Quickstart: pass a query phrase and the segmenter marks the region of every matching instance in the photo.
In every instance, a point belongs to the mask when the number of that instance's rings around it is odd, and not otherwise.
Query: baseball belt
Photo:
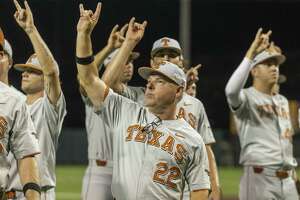
[[[272,176],[277,177],[280,179],[284,179],[289,177],[290,175],[291,177],[291,170],[287,171],[289,170],[278,169],[278,170],[267,168],[266,168],[259,166],[253,166],[253,169],[254,173],[259,174],[264,174],[268,176]]]
[[[113,167],[113,161],[109,160],[94,159],[90,159],[89,161],[89,165],[91,166],[106,167]]]

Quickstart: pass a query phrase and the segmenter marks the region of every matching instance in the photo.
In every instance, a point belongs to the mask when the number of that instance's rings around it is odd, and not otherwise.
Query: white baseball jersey
[[[112,135],[111,130],[103,121],[100,114],[99,116],[95,113],[91,103],[88,98],[82,96],[82,98],[85,104],[85,115],[86,113],[85,122],[86,127],[88,142],[88,158],[93,160],[97,159],[106,160],[112,160],[113,158],[113,150]]]
[[[205,144],[210,144],[215,143],[215,139],[212,132],[208,119],[206,112],[203,105],[201,101],[185,93],[184,93],[183,97],[179,103],[178,101],[177,108],[177,114],[178,118],[183,118],[194,128],[198,131],[202,137]],[[126,87],[121,95],[126,97],[142,105],[143,105],[145,90],[143,87],[128,87],[130,86]]]
[[[37,140],[34,134],[30,115],[25,103],[16,92],[4,83],[0,82],[0,188],[6,188],[7,176],[10,164],[7,157],[9,152],[11,151],[14,157],[14,158],[18,160],[30,155],[34,155],[39,153],[39,149],[38,145]]]
[[[32,105],[27,105],[30,111],[31,117],[33,121],[35,127],[37,131],[38,142],[41,150],[41,154],[37,156],[40,173],[40,178],[41,186],[51,186],[55,187],[56,183],[55,169],[56,157],[56,152],[58,144],[58,140],[61,130],[63,121],[66,114],[66,104],[64,96],[62,92],[55,106],[50,102],[45,92],[42,98],[37,99]],[[11,166],[12,166],[9,172],[9,190],[14,189],[18,190],[22,189],[19,178],[16,172],[16,163],[13,158]]]
[[[290,118],[288,101],[285,97],[279,94],[273,96],[267,95],[258,91],[253,87],[250,88],[241,90],[243,91],[245,97],[242,103],[237,110],[231,110],[234,112],[241,145],[240,163],[244,165],[263,166],[271,166],[269,165],[280,166],[289,169],[298,165],[293,155],[293,151],[292,140],[293,132]]]
[[[155,125],[154,123],[158,118],[140,105],[122,96],[115,94],[111,89],[102,106],[98,112],[102,117],[107,125],[111,128],[113,133],[114,149],[113,155],[114,161],[112,189],[114,197],[118,200],[157,199],[180,199],[183,192],[185,181],[188,183],[191,190],[210,189],[210,183],[208,173],[208,163],[205,146],[202,139],[196,131],[183,119],[173,120],[163,120]]]
[[[144,99],[145,89],[146,88],[142,87],[126,86],[121,94],[121,95],[134,101],[135,102],[139,103],[141,105],[145,104],[144,103]]]

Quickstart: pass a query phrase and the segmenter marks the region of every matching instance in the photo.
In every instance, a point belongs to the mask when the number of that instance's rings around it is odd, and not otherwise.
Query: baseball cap
[[[29,58],[25,64],[16,64],[15,63],[14,68],[17,70],[22,72],[28,70],[32,70],[36,71],[43,72],[42,66],[40,64],[40,62],[39,62],[36,54],[32,54]]]
[[[181,69],[176,65],[170,62],[164,61],[159,66],[155,68],[149,67],[142,67],[138,69],[138,72],[140,76],[146,80],[148,79],[150,75],[157,74],[159,74],[165,77],[166,77],[174,82],[178,85],[184,87],[186,86],[186,78],[185,74],[182,69]]]
[[[111,53],[110,53],[104,61],[103,63],[106,67],[108,65],[117,54],[119,52],[119,48],[117,49],[116,49]],[[136,52],[131,52],[129,59],[132,60],[136,60],[140,55],[140,53]]]
[[[169,49],[173,50],[179,54],[180,55],[182,54],[182,50],[178,41],[174,39],[166,37],[164,37],[155,41],[153,44],[151,52],[151,57],[153,57],[156,53],[162,49]]]
[[[4,34],[1,28],[0,29],[0,49],[6,52],[10,57],[12,59],[13,54],[11,45],[10,44],[5,38]]]
[[[286,58],[284,55],[274,52],[266,51],[266,50],[262,52],[256,56],[253,60],[252,67],[256,66],[256,65],[261,63],[269,59],[273,59],[272,58],[276,60],[278,65],[279,65],[285,62]]]

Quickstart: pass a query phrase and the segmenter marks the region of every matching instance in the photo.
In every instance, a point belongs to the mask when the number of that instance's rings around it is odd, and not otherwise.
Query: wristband
[[[40,194],[41,194],[41,189],[40,187],[37,183],[30,182],[26,183],[23,187],[23,192],[25,197],[26,195],[27,190],[34,190]]]
[[[94,56],[92,55],[90,56],[85,57],[81,57],[81,58],[76,56],[75,59],[77,64],[86,65],[91,64],[94,60]]]

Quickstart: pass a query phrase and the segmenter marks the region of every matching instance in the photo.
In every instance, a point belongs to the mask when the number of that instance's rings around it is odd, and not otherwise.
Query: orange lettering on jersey
[[[5,118],[1,116],[0,117],[0,139],[4,137],[4,135],[6,132],[8,127],[7,126],[7,122]]]
[[[173,153],[173,149],[175,141],[175,140],[172,136],[168,136],[168,137],[164,143],[163,145],[162,143],[161,149],[163,149],[163,150],[168,152],[168,153],[172,155]]]
[[[140,142],[145,143],[146,141],[146,136],[147,136],[146,132],[139,130],[134,140],[137,142]]]
[[[185,119],[185,109],[181,107],[180,106],[179,111],[177,117],[179,119]]]
[[[147,143],[150,145],[157,147],[160,147],[159,139],[163,134],[163,133],[156,130],[152,130],[152,138],[150,140],[149,139]]]
[[[177,144],[176,147],[175,155],[175,159],[178,164],[182,163],[183,160],[187,153],[187,151],[182,144]]]
[[[178,191],[177,185],[173,182],[171,181],[179,179],[181,175],[181,172],[178,167],[174,166],[169,169],[170,172],[166,182],[165,185],[170,188],[176,191]]]
[[[192,113],[188,113],[188,117],[189,117],[188,123],[195,129],[196,129],[196,118]]]
[[[127,132],[128,136],[127,134],[126,141],[131,141],[133,138],[133,132],[138,131],[140,131],[141,127],[140,129],[140,125],[136,124],[137,125],[132,125],[128,127]]]

